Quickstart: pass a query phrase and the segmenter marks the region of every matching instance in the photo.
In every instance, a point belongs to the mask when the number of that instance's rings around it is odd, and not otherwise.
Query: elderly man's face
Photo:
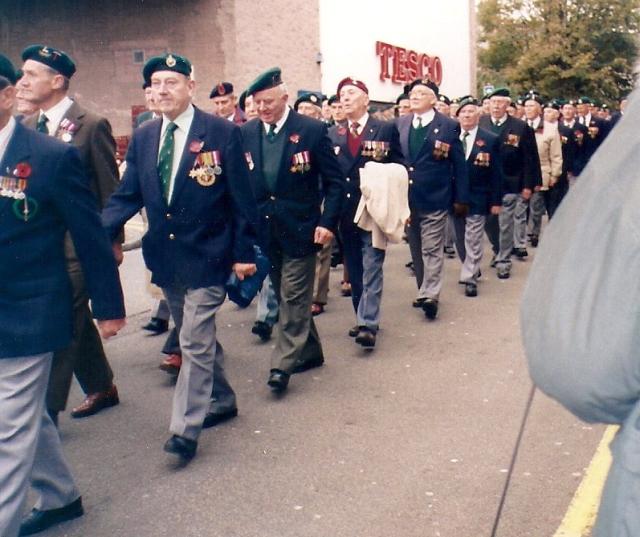
[[[322,114],[321,109],[317,106],[311,103],[307,102],[303,102],[298,104],[297,112],[303,115],[317,119],[322,119]]]
[[[15,101],[16,90],[14,86],[8,85],[0,90],[0,128],[2,128],[6,125],[10,118],[12,114]]]
[[[420,84],[412,88],[409,94],[411,111],[418,114],[422,114],[432,109],[437,101],[437,97],[434,91],[428,87]]]
[[[534,100],[527,100],[524,105],[525,114],[526,120],[534,120],[540,116],[541,108],[538,102]]]
[[[220,117],[226,118],[234,114],[235,110],[236,101],[234,95],[224,95],[222,96],[217,96],[212,98],[214,110],[214,114]]]
[[[355,86],[350,85],[346,85],[341,88],[339,97],[346,117],[352,120],[358,120],[366,113],[369,102],[369,97],[363,90]]]
[[[176,119],[180,114],[186,110],[192,99],[195,83],[192,79],[182,74],[171,71],[157,71],[151,75],[151,86],[155,94],[158,111],[172,120]]]
[[[17,88],[20,93],[20,98],[30,102],[40,107],[44,103],[50,99],[57,89],[61,89],[64,83],[64,77],[52,69],[42,63],[31,60],[27,60],[22,67],[23,75],[17,84]]]
[[[288,100],[288,96],[282,85],[256,92],[253,97],[261,121],[267,124],[275,124],[281,119],[285,112]]]
[[[247,120],[250,120],[259,117],[258,111],[254,101],[253,96],[247,96],[245,100],[245,116]]]
[[[341,122],[345,120],[345,115],[342,104],[338,100],[330,105],[331,110],[333,119],[336,122]]]
[[[444,102],[440,101],[437,101],[434,106],[434,107],[438,112],[448,116],[450,115],[450,105],[448,105]]]
[[[458,114],[458,118],[460,125],[461,129],[465,131],[469,131],[476,127],[478,124],[480,113],[480,108],[475,105],[471,104],[465,106],[460,110]]]
[[[590,106],[587,104],[577,104],[576,109],[577,107],[577,112],[579,116],[584,117],[588,115],[590,110]]]
[[[555,109],[550,107],[546,107],[544,110],[543,115],[545,123],[546,122],[554,123],[558,121],[559,115],[559,111]]]
[[[562,113],[564,120],[569,121],[569,122],[573,120],[576,114],[576,110],[574,106],[571,104],[566,104],[562,106]]]
[[[398,117],[402,117],[411,113],[411,110],[410,99],[403,99],[401,100],[400,100],[397,106],[398,113]]]
[[[491,116],[495,119],[499,119],[503,117],[506,113],[509,105],[511,101],[509,97],[503,96],[492,96],[489,100],[490,106],[490,110]]]

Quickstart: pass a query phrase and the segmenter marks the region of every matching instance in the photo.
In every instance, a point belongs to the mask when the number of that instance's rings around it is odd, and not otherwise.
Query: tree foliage
[[[572,97],[587,95],[606,102],[616,101],[632,89],[634,81],[634,67],[639,49],[640,13],[640,0],[480,0],[478,6],[478,21],[480,28],[478,48],[479,74],[478,79],[479,89],[488,83],[496,85],[508,85],[513,92],[522,93],[534,88],[547,97]]]

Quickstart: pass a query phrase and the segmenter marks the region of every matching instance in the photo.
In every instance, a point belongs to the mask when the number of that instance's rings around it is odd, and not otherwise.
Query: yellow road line
[[[553,537],[584,537],[591,529],[595,521],[604,483],[611,464],[611,457],[609,445],[618,430],[618,426],[609,426],[605,431],[592,460],[572,500],[560,526]]]

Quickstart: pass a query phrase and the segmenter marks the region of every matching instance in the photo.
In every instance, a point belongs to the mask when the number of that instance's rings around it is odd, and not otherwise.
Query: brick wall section
[[[47,43],[67,51],[77,63],[78,71],[72,80],[71,95],[84,105],[108,117],[117,135],[130,134],[131,105],[143,103],[141,65],[133,62],[134,50],[142,50],[146,58],[167,50],[183,54],[194,63],[197,82],[195,104],[206,110],[210,109],[208,95],[213,85],[221,80],[231,80],[241,90],[262,70],[275,65],[281,65],[293,99],[298,88],[320,88],[320,69],[315,60],[319,47],[318,1],[298,2],[291,0],[182,0],[178,2],[170,0],[121,0],[70,2],[63,0],[0,0],[0,50],[20,66],[20,51],[31,43]]]

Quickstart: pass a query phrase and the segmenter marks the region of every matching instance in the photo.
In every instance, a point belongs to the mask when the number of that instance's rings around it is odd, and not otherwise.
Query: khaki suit
[[[113,373],[107,361],[99,335],[93,322],[88,304],[88,298],[81,269],[70,237],[68,234],[65,241],[65,253],[67,261],[67,269],[72,283],[74,310],[74,337],[69,347],[55,353],[47,393],[47,408],[54,413],[65,409],[73,372],[75,374],[84,392],[88,394],[107,390],[112,386]],[[119,184],[119,175],[115,156],[116,146],[108,120],[86,109],[74,102],[63,116],[77,127],[69,142],[63,138],[64,131],[60,126],[54,136],[77,148],[89,180],[89,185],[101,209]],[[35,129],[37,124],[38,112],[24,121],[25,126]]]

